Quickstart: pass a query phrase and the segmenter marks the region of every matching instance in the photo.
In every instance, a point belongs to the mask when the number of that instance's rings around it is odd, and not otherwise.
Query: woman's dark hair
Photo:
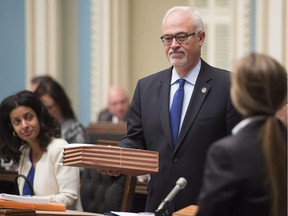
[[[49,82],[53,80],[53,78],[47,75],[43,75],[41,76],[37,76],[32,78],[31,80],[31,84],[37,84],[37,85],[42,82]]]
[[[54,80],[49,80],[51,81],[41,81],[38,86],[35,92],[36,95],[40,98],[45,95],[49,95],[55,102],[59,108],[62,116],[64,120],[71,119],[76,119],[75,116],[75,115],[72,109],[70,100],[69,99],[64,90],[58,82]]]
[[[11,111],[18,107],[23,106],[31,108],[36,114],[39,122],[40,130],[38,137],[40,147],[45,151],[47,148],[53,137],[60,137],[60,128],[56,121],[52,117],[48,112],[44,105],[38,97],[30,91],[24,90],[13,95],[9,96],[3,100],[0,106],[0,157],[11,160],[18,164],[20,157],[21,153],[19,149],[25,143],[17,136],[13,135],[14,130],[11,122],[10,115]]]

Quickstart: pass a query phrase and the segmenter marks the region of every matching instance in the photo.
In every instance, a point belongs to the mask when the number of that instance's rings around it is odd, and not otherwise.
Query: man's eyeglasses
[[[193,36],[197,33],[195,32],[194,32],[189,34],[187,33],[178,33],[174,35],[170,34],[167,34],[160,37],[160,38],[165,45],[168,45],[172,44],[173,40],[174,37],[176,41],[180,44],[186,43],[188,39],[188,37]]]

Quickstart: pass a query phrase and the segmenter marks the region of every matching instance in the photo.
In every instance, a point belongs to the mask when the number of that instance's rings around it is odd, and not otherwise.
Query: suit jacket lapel
[[[207,82],[212,79],[210,72],[207,67],[208,67],[207,63],[205,63],[202,59],[201,66],[201,67],[197,80],[195,84],[194,90],[190,100],[182,126],[176,146],[176,149],[181,146],[181,144],[184,138],[188,132],[194,121],[203,103],[211,88],[211,84]]]
[[[162,101],[159,106],[159,113],[164,133],[169,143],[169,146],[174,149],[174,147],[172,139],[170,123],[169,110],[170,81],[171,79],[172,67],[168,69],[167,68],[166,72],[161,80],[160,79],[158,90],[158,101]]]

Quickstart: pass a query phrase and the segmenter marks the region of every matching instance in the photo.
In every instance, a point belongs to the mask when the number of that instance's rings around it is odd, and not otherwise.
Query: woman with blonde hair
[[[284,67],[279,64],[276,60],[266,55],[252,53],[238,62],[232,76],[232,82],[231,93],[232,101],[236,109],[241,113],[244,118],[232,131],[232,135],[215,142],[208,151],[206,167],[203,185],[198,204],[199,208],[197,216],[219,215],[224,216],[251,216],[287,216],[287,129],[279,119],[275,115],[278,110],[287,102],[287,73]]]

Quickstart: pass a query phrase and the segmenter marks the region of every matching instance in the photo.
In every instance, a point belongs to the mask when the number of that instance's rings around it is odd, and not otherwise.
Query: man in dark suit
[[[126,122],[130,107],[129,98],[127,94],[124,89],[120,86],[111,86],[108,93],[108,104],[107,108],[99,113],[98,120],[100,122],[111,122],[113,123]]]
[[[140,80],[137,84],[132,101],[129,116],[127,123],[128,127],[127,135],[121,141],[119,145],[123,147],[136,148],[157,151],[159,152],[159,173],[151,173],[151,178],[148,184],[148,193],[145,211],[154,212],[162,201],[172,189],[180,176],[186,178],[187,184],[167,206],[170,213],[187,206],[196,203],[202,180],[206,153],[211,143],[231,133],[232,128],[240,121],[241,117],[232,106],[229,91],[230,85],[229,72],[211,66],[201,59],[201,48],[204,42],[205,34],[201,17],[191,7],[176,7],[169,10],[164,17],[162,26],[163,34],[161,38],[167,57],[171,63],[172,67],[149,76]],[[184,95],[179,134],[177,141],[173,143],[172,134],[172,128],[176,123],[171,124],[172,114],[171,108],[174,95],[178,88],[178,82],[180,78],[185,79],[184,86]]]

